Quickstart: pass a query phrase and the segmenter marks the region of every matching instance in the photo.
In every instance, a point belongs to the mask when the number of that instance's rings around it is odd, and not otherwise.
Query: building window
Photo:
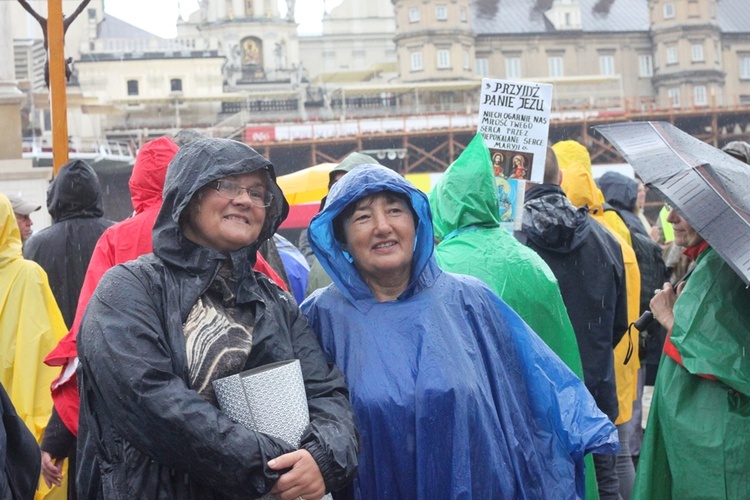
[[[411,52],[411,71],[419,71],[423,70],[422,56],[422,52]]]
[[[447,6],[445,5],[437,5],[436,8],[436,19],[439,21],[443,21],[447,20],[448,17],[447,12]]]
[[[666,51],[666,62],[668,65],[671,64],[675,64],[678,62],[677,57],[677,48],[673,46],[672,47],[668,47]]]
[[[437,51],[437,68],[442,69],[446,69],[451,67],[450,58],[450,51],[443,49]]]
[[[415,23],[420,21],[420,11],[419,7],[411,7],[408,12],[409,16],[409,19],[410,23]]]
[[[674,4],[672,3],[665,3],[663,9],[664,19],[671,19],[675,17],[675,13]]]
[[[714,63],[717,65],[721,64],[721,58],[720,60],[721,52],[720,47],[718,41],[714,41],[713,45]]]
[[[463,6],[459,8],[459,20],[462,22],[467,22],[468,18],[467,12],[467,8]]]
[[[701,43],[696,43],[692,45],[692,62],[704,62],[704,57],[703,44]]]
[[[88,8],[87,11],[88,19],[91,20],[96,20],[96,15],[97,13],[96,8]]]
[[[466,70],[470,70],[471,68],[470,64],[471,62],[470,52],[468,49],[464,49],[463,52],[463,69]]]
[[[476,58],[475,63],[476,72],[477,76],[484,77],[489,76],[489,67],[487,58]]]
[[[614,61],[614,56],[610,55],[600,55],[599,58],[600,74],[606,76],[611,76],[615,74]]]
[[[521,78],[521,69],[520,58],[516,57],[510,57],[505,59],[506,73],[506,77],[510,79],[517,79]]]
[[[703,106],[707,105],[707,96],[706,87],[702,85],[698,85],[693,87],[693,94],[694,104],[697,106]]]
[[[653,59],[651,55],[639,55],[639,77],[653,77]]]
[[[563,58],[559,56],[552,56],[548,58],[549,74],[550,77],[563,77],[564,75]]]
[[[750,79],[750,55],[740,57],[740,79]]]
[[[667,93],[670,102],[672,107],[680,107],[680,93],[679,88],[670,88]]]
[[[138,80],[128,80],[127,83],[127,95],[130,96],[138,96],[139,94],[139,84]]]
[[[182,87],[182,79],[175,78],[170,80],[170,91],[173,92],[182,92],[183,88]]]

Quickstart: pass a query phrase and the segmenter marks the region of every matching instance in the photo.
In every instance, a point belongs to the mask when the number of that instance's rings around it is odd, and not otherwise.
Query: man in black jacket
[[[23,253],[25,258],[37,262],[47,273],[52,291],[68,328],[72,326],[82,285],[94,247],[104,230],[115,223],[103,218],[103,207],[101,187],[97,176],[92,167],[82,160],[73,160],[63,165],[47,191],[47,207],[52,219],[52,225],[33,235],[25,244]]]
[[[584,381],[600,409],[614,422],[619,413],[615,379],[613,350],[627,329],[627,305],[624,266],[620,246],[608,231],[589,215],[586,207],[574,208],[560,187],[561,176],[554,150],[547,148],[544,183],[530,188],[525,195],[523,227],[517,238],[538,253],[549,266],[559,282],[560,290],[578,341],[584,373]],[[618,486],[614,456],[594,455],[599,492],[602,499],[617,498]]]

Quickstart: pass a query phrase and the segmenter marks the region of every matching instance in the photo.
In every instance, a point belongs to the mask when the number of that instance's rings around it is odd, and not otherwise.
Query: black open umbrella
[[[646,185],[655,190],[712,246],[746,283],[750,286],[750,166],[665,122],[628,122],[594,127],[602,135],[612,143],[634,169]]]

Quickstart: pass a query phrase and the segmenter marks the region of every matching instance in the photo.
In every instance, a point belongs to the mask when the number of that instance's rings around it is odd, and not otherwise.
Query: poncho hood
[[[336,173],[347,173],[359,165],[370,164],[380,164],[377,160],[366,154],[358,152],[354,152],[350,154],[329,172],[329,182],[328,186],[329,190],[334,185],[333,178]]]
[[[436,238],[441,241],[455,232],[472,227],[499,227],[500,218],[497,192],[489,150],[485,145],[481,135],[477,134],[464,151],[439,179],[429,196],[430,204],[433,214],[433,225]]]
[[[308,229],[309,242],[321,264],[345,297],[362,311],[368,310],[377,302],[370,289],[334,236],[333,221],[348,205],[366,196],[385,191],[390,191],[407,195],[418,218],[410,282],[398,300],[402,300],[413,295],[433,282],[439,270],[432,257],[434,239],[431,214],[427,196],[396,172],[379,165],[360,165],[355,168],[334,185],[329,193],[325,209],[313,218]]]
[[[0,268],[4,267],[15,260],[22,259],[22,243],[19,228],[10,202],[5,195],[0,194]]]
[[[101,187],[97,176],[92,167],[82,160],[73,160],[63,165],[47,190],[47,207],[54,223],[73,218],[98,218],[103,216],[103,208]]]
[[[638,191],[638,183],[633,179],[619,173],[610,171],[603,174],[599,180],[598,184],[602,192],[607,203],[619,210],[623,210],[629,212],[633,212],[635,208]]]
[[[590,221],[588,217],[588,209],[584,207],[575,208],[558,185],[543,184],[530,188],[526,193],[526,201],[524,205],[523,231],[532,242],[543,249],[559,253],[569,253],[577,249],[584,243],[590,232]]]
[[[181,214],[197,191],[208,183],[226,177],[265,169],[269,175],[269,190],[273,196],[272,204],[267,208],[264,225],[255,243],[229,254],[234,267],[241,276],[254,265],[256,252],[262,243],[269,239],[287,216],[289,207],[281,190],[276,183],[276,177],[272,164],[252,148],[240,142],[224,139],[202,139],[188,144],[181,149],[171,162],[165,179],[163,204],[155,223],[153,234],[153,253],[172,266],[183,268],[192,274],[200,275],[205,274],[209,261],[222,262],[228,258],[215,249],[200,246],[190,241],[183,235],[179,222]]]
[[[162,200],[162,193],[168,165],[180,148],[170,137],[162,137],[144,144],[138,153],[129,182],[132,203],[136,214],[140,213],[147,209],[160,204]]]
[[[572,204],[577,207],[588,206],[593,216],[601,212],[604,198],[600,190],[595,184],[591,167],[591,161],[587,148],[575,141],[562,141],[551,147],[556,154],[560,170],[564,172],[561,187]]]
[[[725,145],[722,149],[724,152],[746,163],[750,164],[750,144],[744,141],[732,141]]]

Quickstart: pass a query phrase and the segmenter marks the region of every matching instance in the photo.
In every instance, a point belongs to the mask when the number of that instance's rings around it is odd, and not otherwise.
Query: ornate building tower
[[[724,96],[725,74],[722,63],[721,33],[717,19],[717,9],[716,0],[649,0],[649,12],[654,52],[654,70],[653,83],[658,101],[671,103],[672,107],[723,105]]]
[[[224,68],[224,79],[229,88],[235,88],[250,84],[293,81],[299,78],[299,54],[298,41],[293,13],[295,1],[287,0],[287,15],[281,17],[277,0],[200,0],[200,10],[190,16],[188,21],[178,22],[179,37],[212,37],[219,40],[219,51],[227,57],[227,62]]]
[[[471,0],[393,0],[396,22],[396,34],[394,39],[397,49],[399,79],[403,82],[419,82],[469,79],[474,77],[475,42],[472,26]]]

